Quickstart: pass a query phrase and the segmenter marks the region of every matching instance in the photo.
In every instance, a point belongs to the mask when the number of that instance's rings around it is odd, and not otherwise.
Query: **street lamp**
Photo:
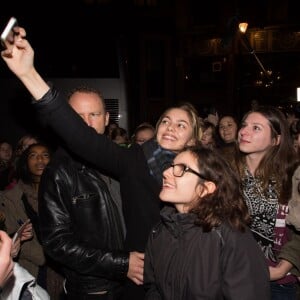
[[[270,70],[266,70],[263,64],[257,55],[255,51],[250,44],[250,43],[246,35],[246,32],[248,27],[248,23],[246,22],[242,22],[238,24],[238,26],[239,30],[241,39],[243,44],[249,53],[253,55],[256,60],[262,71],[262,75],[264,75],[267,79],[268,82],[264,85],[267,87],[268,87],[273,84],[272,73],[272,71]]]
[[[246,22],[241,22],[243,23],[239,23],[239,29],[241,33],[245,34],[247,30],[248,26],[248,23]]]

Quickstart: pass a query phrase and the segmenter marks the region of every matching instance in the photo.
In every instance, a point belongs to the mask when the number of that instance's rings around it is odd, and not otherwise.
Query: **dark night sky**
[[[52,0],[47,3],[43,1],[17,1],[11,0],[5,8],[0,10],[0,27],[3,28],[11,16],[15,16],[18,20],[19,25],[25,28],[27,32],[27,36],[35,51],[35,64],[40,73],[45,77],[94,77],[99,78],[118,77],[118,62],[116,48],[116,35],[114,31],[114,26],[108,27],[107,20],[112,18],[103,11],[100,15],[99,10],[93,10],[78,3],[81,1],[64,1],[73,5],[68,7],[62,7],[63,1]],[[26,131],[34,132],[35,118],[29,104],[30,98],[26,91],[1,59],[0,63],[0,87],[1,93],[0,119],[0,139],[4,137],[15,143],[17,138]],[[6,81],[1,78],[9,78],[11,82]],[[99,17],[104,13],[105,17]]]
[[[24,27],[27,31],[27,36],[35,50],[35,58],[36,64],[45,76],[73,77],[80,73],[79,77],[117,77],[117,56],[115,42],[120,33],[116,33],[113,17],[101,7],[91,7],[81,4],[80,1],[59,1],[55,0],[48,3],[43,1],[28,1],[10,1],[10,5],[0,12],[0,24],[2,29],[11,15],[15,16],[18,20],[20,26]],[[0,70],[3,76],[3,71],[7,74],[6,70]],[[14,5],[14,9],[10,8]]]
[[[159,33],[163,32],[175,39],[180,33],[176,32],[176,22],[182,22],[175,19],[175,9],[173,3],[181,0],[157,0],[158,3],[169,3],[173,10],[167,10],[155,17],[155,14],[147,13],[146,9],[139,9],[137,14],[131,12],[133,1],[121,0],[115,0],[111,6],[103,5],[85,5],[84,2],[99,2],[95,0],[74,0],[70,1],[62,0],[37,1],[33,0],[9,0],[0,11],[0,28],[4,28],[5,24],[13,14],[18,20],[19,24],[27,30],[27,36],[35,50],[35,64],[40,73],[45,77],[118,77],[118,56],[116,44],[120,37],[125,36],[131,59],[136,65],[139,60],[137,56],[139,32],[146,31]],[[199,0],[189,0],[190,6],[186,16],[189,24],[197,28],[207,24],[206,29],[215,28],[224,34],[230,19],[238,13],[247,19],[252,27],[263,27],[273,24],[268,22],[270,11],[274,18],[280,18],[284,0],[254,0],[250,1],[238,0],[225,1],[221,0],[214,0],[206,2]],[[289,0],[288,13],[290,22],[299,24],[298,9],[299,0]],[[0,90],[2,85],[1,78],[5,77],[14,78],[1,59],[0,62]],[[294,67],[292,62],[286,66]],[[269,65],[268,61],[264,60],[265,64]]]
[[[10,0],[0,11],[0,25],[2,29],[11,15],[17,17],[19,24],[27,29],[28,37],[36,51],[36,63],[45,76],[55,76],[68,77],[72,75],[82,77],[115,77],[117,67],[114,63],[117,57],[115,42],[123,34],[130,38],[135,36],[141,30],[159,31],[175,30],[175,0],[158,0],[158,3],[171,3],[172,9],[167,9],[163,18],[156,18],[146,13],[147,9],[140,9],[141,15],[132,15],[133,1],[121,0],[113,0],[110,5],[101,5],[95,0],[74,0],[70,1],[62,0],[39,1],[31,0]],[[260,0],[244,1],[236,1],[213,0],[205,3],[199,0],[190,0],[189,9],[186,13],[190,23],[196,26],[206,24],[214,25],[220,31],[225,31],[229,21],[235,14],[239,14],[247,19],[252,26],[268,26],[268,11],[280,10],[282,5],[277,1]],[[289,0],[289,14],[292,22],[299,22],[297,6],[298,0]],[[1,70],[0,76],[6,71]],[[272,14],[276,17],[277,13]],[[134,43],[131,47],[135,47]]]

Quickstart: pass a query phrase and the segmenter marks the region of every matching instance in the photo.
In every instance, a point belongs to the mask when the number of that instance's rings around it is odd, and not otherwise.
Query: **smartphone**
[[[15,17],[11,17],[8,22],[5,28],[1,34],[1,42],[2,46],[6,49],[8,49],[12,47],[14,43],[14,35],[15,37],[14,27],[18,26],[17,20]]]
[[[24,222],[20,222],[18,219],[18,223],[20,226],[16,232],[15,233],[12,239],[12,243],[15,243],[16,239],[21,236],[27,224],[31,222],[31,220],[30,219],[26,219]]]

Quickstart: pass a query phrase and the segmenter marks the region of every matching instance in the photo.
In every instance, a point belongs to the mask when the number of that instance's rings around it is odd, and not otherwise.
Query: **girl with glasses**
[[[145,254],[144,284],[147,290],[146,299],[210,299],[265,300],[270,298],[268,269],[262,253],[248,228],[249,214],[240,192],[238,179],[224,160],[211,149],[196,147],[191,147],[184,150],[177,155],[170,167],[163,172],[163,185],[159,195],[161,200],[172,205],[164,207],[161,212],[161,221],[151,232]]]
[[[144,295],[143,282],[144,252],[148,237],[153,226],[159,221],[161,205],[158,195],[162,184],[162,173],[166,166],[170,164],[176,154],[186,146],[199,143],[201,138],[200,123],[198,113],[190,103],[184,103],[167,109],[158,120],[154,137],[141,145],[134,143],[128,148],[120,147],[104,134],[99,134],[92,128],[88,127],[78,114],[71,108],[62,95],[54,87],[50,87],[41,77],[36,70],[33,63],[34,53],[29,43],[25,38],[26,34],[25,30],[19,27],[15,29],[19,33],[16,37],[15,44],[12,51],[8,50],[1,51],[2,56],[12,71],[16,74],[36,100],[34,105],[39,114],[39,118],[57,132],[70,150],[98,168],[104,173],[119,180],[122,200],[122,206],[126,228],[125,248],[131,253],[128,258],[130,265],[134,265],[133,272],[127,272],[128,281],[124,292],[127,300],[143,299]]]

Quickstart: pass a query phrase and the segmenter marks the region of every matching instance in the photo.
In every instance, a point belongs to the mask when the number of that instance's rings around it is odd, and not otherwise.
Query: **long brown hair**
[[[254,112],[259,113],[267,119],[271,130],[271,138],[277,140],[280,135],[280,142],[269,149],[268,151],[260,162],[255,172],[255,177],[259,177],[264,188],[266,188],[271,180],[275,180],[278,194],[280,195],[282,191],[282,183],[286,178],[287,174],[287,170],[296,159],[296,154],[293,145],[287,121],[283,113],[277,108],[270,106],[259,106],[257,109],[250,111],[243,116],[242,123],[246,119],[248,115]],[[238,152],[237,161],[236,161],[241,178],[244,176],[245,154]]]

